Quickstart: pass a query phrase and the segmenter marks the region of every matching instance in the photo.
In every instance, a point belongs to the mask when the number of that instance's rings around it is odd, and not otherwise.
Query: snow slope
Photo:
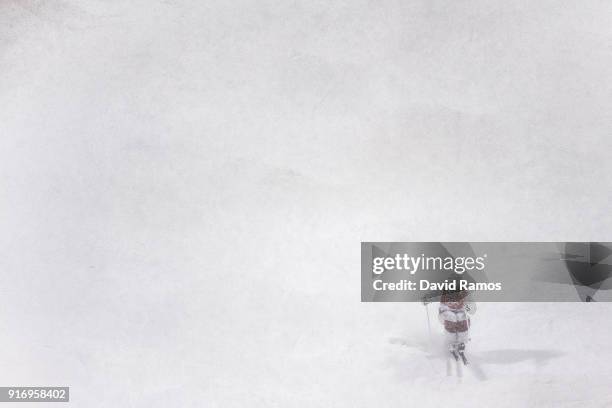
[[[612,176],[609,103],[612,96],[612,6],[604,2],[508,1],[225,1],[3,0],[0,5],[0,247],[2,349],[0,385],[70,385],[72,407],[437,407],[447,404],[458,407],[611,407],[611,304],[482,304],[475,319],[469,352],[474,363],[461,380],[446,375],[444,358],[429,343],[422,304],[360,304],[359,241],[610,241]]]

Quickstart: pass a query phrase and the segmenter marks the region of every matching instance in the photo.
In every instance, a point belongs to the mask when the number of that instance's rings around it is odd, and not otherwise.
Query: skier
[[[467,360],[464,354],[465,349],[465,345],[469,340],[470,315],[476,314],[476,303],[471,300],[468,292],[463,291],[451,292],[443,292],[440,300],[439,313],[438,317],[445,330],[446,342],[453,357],[457,360],[461,357],[464,363],[467,364]]]

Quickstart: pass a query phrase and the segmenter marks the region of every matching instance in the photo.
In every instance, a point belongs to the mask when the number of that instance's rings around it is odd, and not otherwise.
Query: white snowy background
[[[612,407],[612,332],[610,304],[481,304],[473,323],[472,364],[461,379],[446,376],[444,359],[429,345],[423,305],[360,303],[360,241],[612,241],[612,112],[612,3],[603,1],[512,1],[386,0],[380,1],[0,0],[0,385],[69,385],[74,407]]]

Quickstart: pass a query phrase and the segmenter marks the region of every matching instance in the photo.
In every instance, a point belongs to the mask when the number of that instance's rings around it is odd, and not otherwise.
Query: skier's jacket
[[[439,308],[439,321],[443,324],[446,331],[450,333],[461,333],[469,331],[470,321],[469,315],[473,315],[476,310],[476,306],[475,302],[471,301],[466,293],[451,293],[442,295]]]

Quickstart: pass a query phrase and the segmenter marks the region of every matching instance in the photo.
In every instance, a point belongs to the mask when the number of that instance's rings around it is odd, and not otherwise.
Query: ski
[[[463,362],[463,364],[467,366],[469,364],[467,359],[463,351],[461,351],[460,350],[459,355],[461,358]]]
[[[450,354],[452,355],[455,360],[456,364],[455,363],[456,371],[456,375],[459,380],[463,377],[462,366],[462,365],[459,361],[459,353],[455,350],[450,350]],[[447,375],[451,375],[451,370],[450,363],[447,363]],[[450,362],[450,358],[446,361]]]

